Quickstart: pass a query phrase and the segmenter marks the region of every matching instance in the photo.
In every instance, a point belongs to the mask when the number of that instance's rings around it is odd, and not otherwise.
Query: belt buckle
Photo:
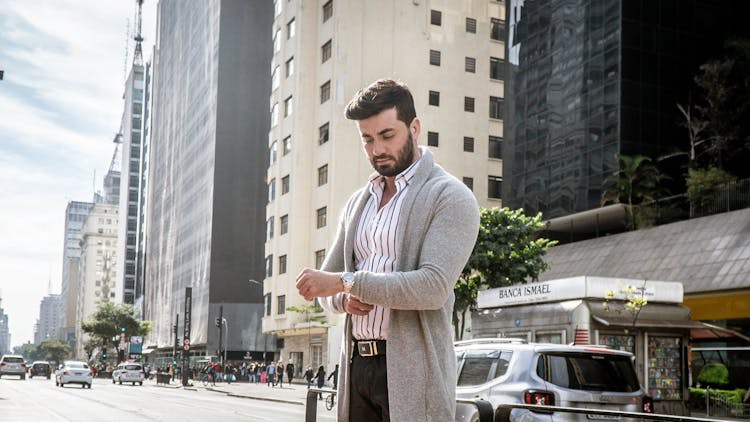
[[[357,343],[359,355],[363,357],[369,357],[374,356],[378,354],[377,345],[376,341],[367,341],[363,342],[359,342]]]

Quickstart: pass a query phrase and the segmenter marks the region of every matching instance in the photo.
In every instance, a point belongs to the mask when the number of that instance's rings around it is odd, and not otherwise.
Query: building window
[[[294,37],[296,31],[296,27],[295,20],[293,17],[287,24],[287,39]]]
[[[272,127],[277,125],[279,117],[278,116],[278,103],[276,103],[272,106],[271,111],[271,121]]]
[[[441,26],[442,20],[442,12],[437,10],[431,10],[431,23],[432,25]]]
[[[284,102],[284,117],[287,117],[291,115],[293,111],[293,103],[292,96],[289,96]]]
[[[266,316],[270,316],[271,314],[271,294],[269,293],[265,295],[264,294],[265,308],[265,314]]]
[[[323,22],[325,22],[331,18],[332,17],[333,9],[333,0],[330,0],[324,4],[323,7]]]
[[[329,141],[329,124],[328,122],[323,125],[319,127],[319,145],[321,145]]]
[[[320,102],[321,104],[326,102],[326,101],[330,99],[330,91],[331,87],[330,80],[321,85],[320,88]]]
[[[283,177],[282,176],[281,182],[282,186],[281,187],[281,194],[283,195],[289,192],[290,184],[290,176],[288,175]]]
[[[291,151],[291,135],[284,138],[283,143],[283,155],[288,155]]]
[[[294,71],[294,57],[292,57],[286,61],[285,66],[285,70],[286,76],[287,78],[293,75]]]
[[[275,163],[277,160],[278,141],[274,141],[271,146],[269,150],[269,160],[271,164]]]
[[[326,184],[327,183],[328,175],[328,166],[327,164],[318,168],[318,186],[321,186]]]
[[[316,269],[320,269],[325,259],[325,249],[323,249],[315,252],[315,267]]]
[[[436,132],[429,132],[428,130],[428,146],[438,147],[439,141],[439,134]]]
[[[464,184],[471,190],[473,191],[473,178],[471,177],[463,177],[462,179]]]
[[[476,29],[477,23],[476,19],[467,17],[466,20],[466,32],[469,33],[476,33]]]
[[[490,104],[489,117],[495,119],[502,119],[503,117],[504,103],[504,99],[499,97],[495,97],[491,96],[490,99]]]
[[[280,235],[285,235],[288,231],[288,215],[283,215],[285,216],[280,217]]]
[[[266,258],[266,277],[270,277],[269,278],[273,276],[273,255],[268,255]]]
[[[279,274],[285,274],[287,270],[287,256],[282,254],[279,258]]]
[[[476,59],[472,57],[465,57],[465,71],[469,73],[475,73],[476,71]]]
[[[441,56],[441,52],[437,50],[430,50],[429,59],[430,66],[431,65],[440,66]]]
[[[505,22],[499,19],[495,18],[491,18],[491,30],[490,32],[492,40],[501,41],[505,41]]]
[[[316,212],[316,227],[318,228],[322,228],[326,226],[327,220],[327,208],[325,207],[321,207],[323,208],[319,208]]]
[[[278,296],[277,297],[277,315],[281,315],[285,314],[285,307],[286,309],[285,302],[285,295],[280,295]]]
[[[474,112],[475,108],[475,99],[472,97],[465,97],[464,100],[464,111],[470,112]]]
[[[321,63],[324,63],[331,58],[332,44],[332,40],[328,40],[321,48]]]
[[[267,240],[273,239],[274,235],[274,217],[272,217],[267,220]]]
[[[489,158],[502,159],[502,138],[495,136],[489,136],[489,141],[488,156]]]
[[[272,202],[275,198],[275,178],[273,178],[269,181],[268,186],[268,197],[269,203]]]
[[[488,176],[488,197],[492,199],[501,199],[502,183],[502,178],[497,176]]]
[[[280,71],[279,66],[277,66],[273,69],[272,74],[272,90],[274,90],[278,88],[280,84]]]
[[[278,53],[280,50],[280,42],[281,44],[280,37],[280,30],[277,29],[274,34],[273,39],[273,45],[274,53]]]
[[[474,152],[474,138],[472,137],[464,137],[463,140],[463,150],[466,152]]]
[[[429,91],[429,105],[435,106],[439,106],[440,100],[440,92],[436,91]]]
[[[490,57],[490,79],[497,80],[503,80],[504,76],[504,60],[500,59],[501,58]]]

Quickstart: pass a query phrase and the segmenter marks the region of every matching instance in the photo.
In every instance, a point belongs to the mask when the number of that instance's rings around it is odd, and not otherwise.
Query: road
[[[3,377],[0,381],[0,418],[3,422],[34,421],[100,421],[127,420],[150,421],[289,421],[299,422],[304,420],[305,407],[300,405],[228,396],[222,393],[202,389],[188,390],[155,386],[153,381],[147,381],[143,386],[116,385],[105,379],[95,379],[91,390],[76,385],[56,387],[53,380],[38,378],[23,380]],[[318,408],[318,421],[335,421],[334,412],[325,410],[321,403]]]

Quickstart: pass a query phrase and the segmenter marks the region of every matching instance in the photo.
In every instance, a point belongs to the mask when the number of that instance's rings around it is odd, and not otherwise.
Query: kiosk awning
[[[592,318],[596,321],[606,326],[649,328],[674,329],[690,329],[690,340],[701,340],[725,338],[739,338],[750,343],[750,338],[733,330],[698,321],[689,320],[649,319],[636,318],[634,323],[633,318],[613,317],[592,314]]]

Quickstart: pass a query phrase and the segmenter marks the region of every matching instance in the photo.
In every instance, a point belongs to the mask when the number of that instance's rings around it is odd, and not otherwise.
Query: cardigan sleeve
[[[416,260],[416,268],[411,270],[382,273],[358,271],[352,293],[365,302],[393,309],[423,310],[440,309],[452,295],[455,284],[471,253],[477,238],[479,227],[479,214],[478,205],[474,196],[463,184],[454,179],[451,183],[438,189],[427,198],[421,198],[416,201],[409,220],[421,219],[424,224],[410,224],[406,229],[405,236],[410,236],[409,251],[399,251],[399,259]]]

